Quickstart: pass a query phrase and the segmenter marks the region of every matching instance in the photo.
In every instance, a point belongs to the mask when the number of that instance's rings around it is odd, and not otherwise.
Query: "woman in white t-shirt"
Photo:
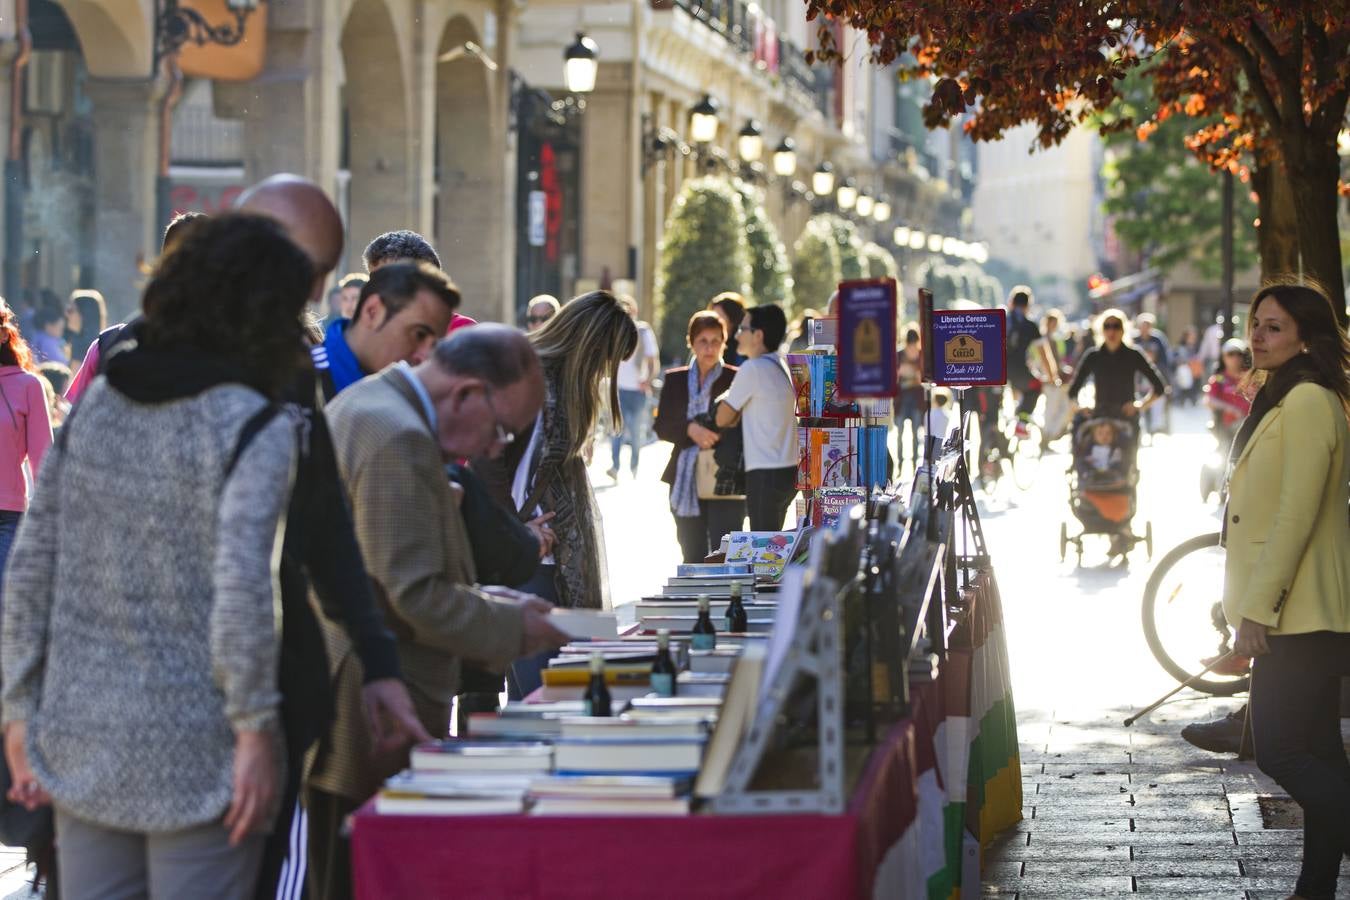
[[[796,432],[796,395],[786,363],[777,351],[786,335],[787,323],[783,310],[777,304],[751,307],[736,333],[738,351],[747,358],[740,367],[727,393],[721,397],[717,413],[717,426],[725,427],[740,421],[742,428],[746,477],[747,508],[751,531],[782,530],[787,510],[795,497],[798,456]]]

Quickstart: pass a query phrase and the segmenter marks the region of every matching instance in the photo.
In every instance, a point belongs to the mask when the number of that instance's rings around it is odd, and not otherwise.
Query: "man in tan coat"
[[[432,736],[446,736],[462,659],[501,669],[515,659],[565,644],[569,638],[550,623],[546,601],[502,588],[478,588],[469,540],[456,495],[442,468],[447,460],[497,455],[535,420],[545,391],[538,359],[522,334],[502,325],[479,325],[439,342],[429,360],[414,368],[401,362],[344,390],[327,409],[342,478],[350,496],[356,531],[388,627],[397,637],[399,658],[419,717]],[[322,900],[350,896],[350,857],[340,832],[343,819],[373,795],[386,779],[408,765],[407,748],[385,753],[373,745],[362,720],[360,663],[344,633],[325,621],[325,632],[337,693],[337,720],[317,750],[305,788],[310,822],[309,893]]]

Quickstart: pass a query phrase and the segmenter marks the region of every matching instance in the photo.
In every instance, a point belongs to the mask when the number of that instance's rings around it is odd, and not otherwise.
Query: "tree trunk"
[[[1292,189],[1281,163],[1276,160],[1254,163],[1251,169],[1251,185],[1256,194],[1260,225],[1256,230],[1262,283],[1285,277],[1293,277],[1299,270],[1297,219]]]
[[[1289,178],[1297,211],[1298,240],[1302,253],[1302,269],[1304,277],[1323,289],[1330,298],[1343,327],[1346,323],[1345,285],[1340,248],[1337,210],[1338,196],[1339,160],[1334,139],[1328,142],[1308,142],[1303,154],[1289,169]]]

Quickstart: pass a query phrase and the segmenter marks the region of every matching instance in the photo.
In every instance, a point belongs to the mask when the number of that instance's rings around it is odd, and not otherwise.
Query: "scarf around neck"
[[[670,503],[673,514],[678,517],[696,517],[702,512],[698,496],[696,467],[699,448],[696,444],[682,450],[677,460],[674,480],[670,496]],[[699,415],[708,412],[711,398],[712,387],[723,371],[723,364],[719,361],[700,385],[698,366],[696,362],[690,364],[687,375],[688,395],[686,421],[691,423]]]

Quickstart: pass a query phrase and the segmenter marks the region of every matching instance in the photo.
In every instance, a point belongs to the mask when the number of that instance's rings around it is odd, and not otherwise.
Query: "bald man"
[[[314,264],[316,275],[311,302],[316,302],[321,298],[327,277],[337,267],[344,241],[344,232],[341,216],[325,192],[316,183],[290,173],[272,176],[245,190],[238,198],[235,205],[238,210],[267,215],[281,222],[293,242],[306,253]]]
[[[326,730],[332,718],[333,696],[323,636],[309,599],[309,586],[323,615],[344,629],[362,666],[364,708],[378,746],[391,746],[430,738],[421,725],[401,676],[396,645],[378,610],[344,496],[313,370],[308,370],[288,398],[302,406],[311,423],[309,450],[298,470],[286,528],[281,568],[282,638],[280,673],[283,724],[287,741],[287,784],[277,821],[269,840],[256,896],[263,898],[282,897],[277,888],[284,862],[289,869],[284,884],[303,888],[303,867],[308,828],[303,815],[294,815],[305,753]],[[326,278],[339,261],[343,240],[342,218],[325,193],[315,183],[294,175],[275,175],[246,190],[237,200],[237,209],[274,217],[314,263],[316,274],[311,300],[321,298]]]

